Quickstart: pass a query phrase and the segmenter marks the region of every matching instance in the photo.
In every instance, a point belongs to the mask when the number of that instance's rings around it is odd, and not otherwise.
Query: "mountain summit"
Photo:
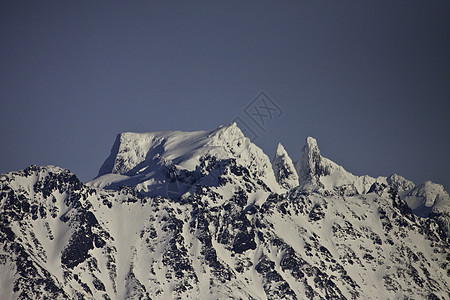
[[[97,177],[84,185],[69,171],[53,166],[32,166],[23,170],[0,175],[0,294],[2,299],[446,299],[450,298],[449,231],[449,196],[442,186],[429,182],[417,186],[397,174],[385,177],[356,176],[320,154],[316,139],[308,137],[296,165],[280,143],[273,162],[232,123],[211,131],[182,132],[176,131],[119,134]]]
[[[198,165],[201,157],[209,154],[224,159],[237,156],[237,154],[244,154],[247,159],[251,152],[259,152],[242,133],[235,123],[231,123],[230,125],[222,126],[215,130],[211,131],[200,131],[190,132],[174,131],[139,133],[126,132],[118,135],[109,156],[100,169],[99,176],[111,173],[125,175],[134,175],[143,173],[144,169],[152,165],[155,160],[157,164],[167,165],[172,164],[191,171]]]
[[[296,165],[299,176],[299,181],[302,186],[309,185],[307,184],[322,186],[324,185],[321,182],[321,177],[327,176],[331,174],[331,162],[322,158],[320,151],[318,147],[316,139],[311,137],[307,137],[306,142],[300,154],[300,158]]]
[[[274,159],[272,162],[273,168],[277,182],[284,188],[291,189],[299,185],[299,180],[297,172],[291,159],[286,151],[283,146],[279,142]]]
[[[175,131],[140,133],[122,133],[118,135],[109,156],[100,169],[98,177],[87,184],[92,186],[102,188],[116,189],[122,186],[131,186],[145,195],[170,197],[176,189],[177,197],[196,188],[196,184],[212,186],[218,186],[219,173],[223,173],[224,163],[227,161],[239,168],[245,168],[255,178],[273,191],[279,191],[279,186],[275,179],[269,158],[262,150],[245,137],[235,122],[226,126],[222,126],[215,130],[190,132]]]
[[[297,172],[299,176],[299,183],[302,188],[332,192],[335,191],[343,192],[349,194],[360,194],[367,193],[375,182],[386,184],[386,177],[382,177],[374,178],[368,175],[358,176],[354,175],[347,171],[341,166],[321,155],[316,139],[309,137],[307,137],[305,146],[301,149],[300,157],[296,164]]]

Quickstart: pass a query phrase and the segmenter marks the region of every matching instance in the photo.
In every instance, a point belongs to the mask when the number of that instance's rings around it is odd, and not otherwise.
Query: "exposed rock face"
[[[304,186],[308,184],[313,185],[320,186],[324,185],[320,182],[321,177],[327,176],[331,174],[331,166],[328,162],[324,160],[320,154],[320,151],[318,147],[317,142],[314,138],[310,137],[306,138],[306,143],[302,150],[300,154],[300,158],[296,165],[299,178],[300,185]]]
[[[279,147],[273,169],[266,156],[240,135],[236,126],[227,126],[214,131],[189,136],[190,151],[175,151],[182,142],[179,137],[145,141],[155,146],[117,147],[127,153],[145,153],[120,155],[120,150],[102,166],[104,182],[109,181],[108,190],[81,183],[71,172],[53,166],[33,167],[0,176],[0,295],[5,299],[372,299],[414,298],[427,299],[446,299],[450,297],[448,217],[445,213],[448,193],[429,183],[410,190],[411,183],[397,176],[372,182],[364,194],[359,191],[361,181],[355,181],[350,185],[338,185],[344,181],[326,181],[329,176],[345,173],[333,163],[321,156],[314,140],[309,140],[300,160],[300,186],[291,185],[295,174],[287,153]],[[425,206],[434,195],[433,209],[427,217],[417,216],[405,200],[406,195],[422,199]],[[176,187],[164,195],[150,196],[144,185],[156,188],[151,179],[160,178],[167,186]],[[131,184],[123,187],[111,183],[111,177]],[[321,187],[317,189],[307,189],[305,183]]]
[[[298,188],[285,195],[263,193],[252,200],[245,190],[237,189],[231,197],[226,197],[208,187],[204,187],[180,202],[159,197],[151,198],[138,196],[133,190],[104,191],[88,187],[79,182],[73,174],[61,169],[32,167],[23,171],[7,174],[1,185],[1,255],[2,283],[11,282],[9,289],[4,285],[2,294],[21,299],[44,298],[92,298],[123,299],[148,297],[152,299],[189,298],[205,299],[211,293],[217,297],[287,299],[374,298],[380,295],[387,299],[400,294],[406,297],[435,297],[445,299],[449,293],[447,252],[449,241],[439,223],[432,218],[417,218],[395,192],[389,194],[386,189],[379,193],[346,197],[306,193]],[[376,283],[369,278],[381,278]]]

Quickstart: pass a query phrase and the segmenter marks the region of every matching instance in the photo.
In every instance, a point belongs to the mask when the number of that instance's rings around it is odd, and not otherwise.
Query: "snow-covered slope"
[[[275,175],[277,181],[283,188],[287,189],[291,189],[299,185],[299,180],[297,172],[291,159],[286,151],[283,146],[279,142],[276,152],[275,156],[272,162],[272,164]]]
[[[414,183],[397,174],[393,174],[386,179],[387,184],[395,190],[399,192],[407,191],[411,190],[415,187]]]
[[[33,166],[21,171],[0,175],[0,299],[7,299],[446,299],[450,297],[449,231],[448,195],[441,186],[428,183],[415,188],[413,183],[396,174],[380,179],[352,175],[336,164],[321,156],[315,140],[309,137],[297,165],[300,186],[295,181],[295,172],[292,162],[283,147],[279,146],[273,165],[262,151],[243,136],[234,123],[209,132],[164,132],[140,134],[126,133],[119,135],[109,157],[102,166],[99,176],[86,186],[68,171],[54,166],[39,167]],[[432,212],[423,217],[414,215],[406,201],[411,205],[430,207]]]
[[[212,186],[218,186],[219,173],[223,173],[224,166],[232,164],[236,168],[244,168],[255,178],[261,181],[272,191],[278,191],[279,187],[274,175],[269,158],[262,150],[245,137],[235,123],[210,131],[184,132],[179,131],[140,133],[125,133],[119,134],[109,156],[101,168],[97,178],[87,184],[91,186],[101,188],[116,189],[122,186],[131,186],[140,192],[148,195],[169,197],[181,195],[196,188],[197,184]]]
[[[402,193],[402,197],[407,203],[414,213],[421,216],[427,216],[429,213],[450,212],[450,197],[442,185],[434,183],[430,181],[426,181],[426,182],[408,191]]]
[[[0,183],[1,214],[0,231],[0,293],[3,299],[280,299],[447,299],[450,292],[448,256],[449,240],[433,218],[418,218],[412,214],[404,201],[393,191],[347,197],[308,193],[300,188],[294,188],[288,194],[264,193],[253,199],[245,191],[237,190],[232,197],[225,197],[205,185],[181,202],[159,197],[150,198],[137,195],[133,190],[106,191],[85,186],[70,172],[54,167],[31,167],[25,170],[2,175]]]

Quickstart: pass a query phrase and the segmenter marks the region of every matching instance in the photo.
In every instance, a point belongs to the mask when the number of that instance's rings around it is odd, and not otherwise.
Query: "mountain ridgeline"
[[[243,135],[235,123],[210,131],[185,132],[177,131],[119,134],[97,177],[84,184],[71,172],[54,166],[32,166],[23,170],[0,175],[0,299],[450,299],[450,255],[449,250],[450,198],[443,186],[429,181],[418,185],[396,174],[386,177],[356,176],[322,155],[314,138],[308,137],[297,162],[293,161],[280,143],[273,160]]]

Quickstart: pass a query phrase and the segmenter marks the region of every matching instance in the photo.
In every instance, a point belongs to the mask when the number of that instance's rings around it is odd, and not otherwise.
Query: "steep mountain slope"
[[[424,217],[431,217],[436,220],[445,231],[450,235],[450,197],[449,195],[442,185],[434,183],[430,181],[426,181],[426,182],[410,190],[406,190],[402,192],[400,197],[405,200],[408,205],[416,215]]]
[[[403,197],[409,206],[417,215],[423,216],[427,216],[429,212],[437,213],[446,211],[450,211],[450,198],[448,193],[447,193],[442,185],[434,183],[430,181],[426,181],[425,183],[403,193]]]
[[[360,176],[354,175],[347,171],[341,166],[321,155],[316,140],[311,137],[307,137],[305,146],[301,149],[300,158],[296,163],[296,168],[299,178],[299,186],[304,190],[312,191],[327,195],[333,194],[344,195],[351,195],[364,194],[376,191],[380,191],[388,187],[398,192],[400,198],[406,202],[416,215],[423,217],[427,217],[430,213],[435,216],[439,215],[445,219],[445,223],[450,223],[450,197],[442,185],[428,181],[416,187],[414,183],[397,174],[393,174],[388,177],[380,176],[376,178],[366,175]]]
[[[274,159],[272,162],[272,164],[276,179],[280,186],[286,189],[291,189],[299,185],[299,180],[297,172],[291,159],[286,151],[283,146],[279,142]]]
[[[3,299],[333,299],[448,299],[450,295],[450,277],[449,240],[444,215],[436,215],[448,200],[443,196],[435,197],[436,211],[424,218],[412,213],[402,195],[424,196],[413,191],[413,184],[396,174],[381,182],[374,181],[365,194],[329,185],[343,181],[322,181],[323,177],[335,174],[345,174],[337,167],[307,149],[302,155],[308,169],[299,169],[300,185],[289,189],[279,187],[275,177],[282,183],[279,170],[292,168],[287,154],[280,150],[276,157],[273,169],[266,155],[241,134],[238,128],[233,124],[210,132],[180,133],[121,134],[98,177],[86,186],[68,171],[53,166],[33,167],[0,176],[0,294]],[[332,166],[328,175],[320,171],[323,166]],[[440,195],[427,189],[426,197]],[[153,191],[163,185],[167,191]]]
[[[116,189],[122,186],[131,186],[141,193],[150,196],[156,196],[171,197],[175,194],[179,195],[195,190],[197,184],[211,186],[220,185],[219,177],[226,165],[233,165],[230,171],[240,173],[237,169],[245,167],[245,171],[260,184],[273,191],[279,191],[279,186],[276,181],[270,160],[262,150],[252,143],[242,133],[235,123],[211,131],[185,132],[178,131],[146,133],[123,133],[118,136],[112,149],[111,154],[100,169],[99,176],[88,184],[94,187]],[[222,175],[221,179],[228,180],[233,178]]]

